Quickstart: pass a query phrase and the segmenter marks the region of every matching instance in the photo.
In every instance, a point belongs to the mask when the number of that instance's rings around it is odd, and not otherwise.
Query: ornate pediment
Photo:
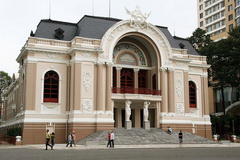
[[[142,29],[147,27],[148,25],[147,21],[146,21],[149,16],[151,12],[148,14],[144,13],[144,15],[140,10],[139,6],[136,6],[136,7],[135,11],[130,11],[126,8],[125,7],[127,14],[129,14],[131,17],[130,22],[130,26],[137,29]]]

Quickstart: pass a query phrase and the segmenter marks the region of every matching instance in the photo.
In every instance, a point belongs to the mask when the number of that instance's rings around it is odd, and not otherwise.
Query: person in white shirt
[[[110,138],[111,144],[110,146],[113,148],[114,148],[114,134],[112,130]]]

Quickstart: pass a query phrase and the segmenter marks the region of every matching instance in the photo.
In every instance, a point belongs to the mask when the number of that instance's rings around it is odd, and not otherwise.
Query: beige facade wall
[[[38,143],[43,143],[46,129],[50,128],[51,130],[56,132],[56,143],[64,143],[69,132],[76,131],[78,140],[99,130],[111,130],[115,127],[122,127],[124,122],[125,105],[126,99],[132,102],[130,106],[132,110],[132,126],[136,128],[141,128],[143,120],[149,121],[151,127],[164,129],[170,124],[175,131],[180,129],[206,137],[210,137],[209,126],[211,125],[209,116],[207,91],[206,70],[207,66],[205,57],[188,55],[186,49],[178,49],[172,48],[166,37],[159,29],[149,23],[147,28],[140,29],[137,33],[135,28],[131,27],[127,21],[121,21],[116,25],[112,26],[106,33],[101,40],[89,39],[76,37],[70,42],[42,39],[30,37],[26,46],[35,51],[28,54],[27,51],[21,52],[18,58],[19,63],[24,58],[24,65],[21,66],[20,73],[24,74],[26,83],[22,110],[19,110],[17,119],[12,113],[5,115],[15,123],[5,122],[4,127],[17,124],[19,120],[24,121],[23,126],[23,144]],[[142,63],[144,60],[135,59],[138,65],[122,64],[120,60],[113,60],[113,53],[114,47],[122,42],[136,45],[141,50],[146,63]],[[44,84],[44,76],[46,72],[52,70],[59,74],[59,103],[49,103],[43,102]],[[121,68],[127,68],[134,71],[134,93],[113,93],[112,89],[113,83],[113,67],[116,67],[116,84],[117,88],[121,88]],[[146,70],[147,75],[146,77],[147,89],[152,90],[153,85],[152,76],[156,73],[156,88],[161,90],[161,94],[145,94],[135,93],[139,88],[139,83],[138,75],[140,70]],[[197,108],[189,108],[189,92],[188,81],[192,81],[196,84],[197,92]],[[148,110],[149,115],[147,120],[143,117],[144,102],[149,102]],[[126,60],[132,60],[139,56],[135,53],[129,50]],[[5,112],[10,113],[11,111],[10,105]],[[123,52],[118,55],[122,58]],[[16,91],[21,93],[21,88]]]

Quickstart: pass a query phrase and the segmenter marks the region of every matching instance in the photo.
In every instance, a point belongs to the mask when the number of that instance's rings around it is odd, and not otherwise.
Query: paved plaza
[[[192,159],[197,160],[239,160],[240,154],[240,144],[234,143],[230,143],[226,144],[183,144],[183,147],[176,144],[149,145],[118,145],[114,148],[108,148],[104,145],[91,145],[87,146],[79,145],[76,147],[66,147],[65,144],[57,144],[53,150],[44,150],[44,144],[38,145],[24,145],[20,146],[6,145],[0,145],[0,160],[40,160],[73,160],[77,159],[92,160],[98,159],[96,160],[126,160],[124,159],[133,160],[149,160],[162,159],[164,160],[169,159],[188,160]]]

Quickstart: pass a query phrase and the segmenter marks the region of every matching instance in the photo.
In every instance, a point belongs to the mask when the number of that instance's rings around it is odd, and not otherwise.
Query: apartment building
[[[233,28],[240,25],[240,0],[197,0],[198,8],[198,27],[205,30],[210,35],[212,40],[217,41],[221,39],[227,38],[228,34],[229,31]]]

